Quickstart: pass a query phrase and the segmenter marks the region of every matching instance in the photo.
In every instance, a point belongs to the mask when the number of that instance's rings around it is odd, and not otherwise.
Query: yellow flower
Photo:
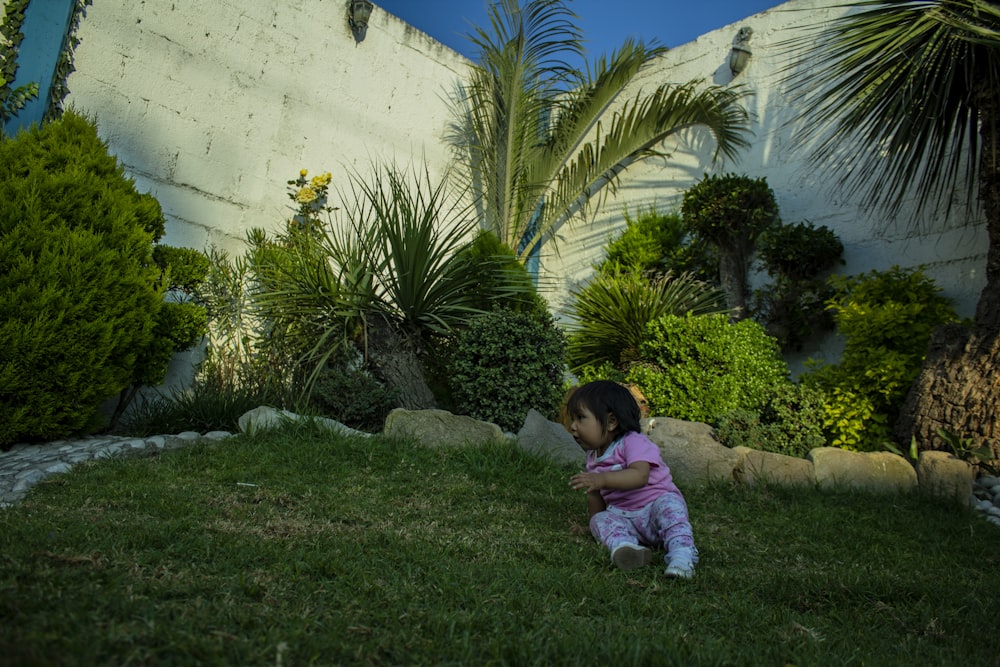
[[[319,189],[326,186],[329,181],[324,180],[324,176],[316,176],[311,179],[311,187],[315,189]]]
[[[305,178],[307,175],[309,170],[302,168],[299,173],[301,178]]]
[[[304,186],[296,193],[296,200],[300,203],[305,204],[309,204],[317,199],[317,195],[314,189],[308,186]]]

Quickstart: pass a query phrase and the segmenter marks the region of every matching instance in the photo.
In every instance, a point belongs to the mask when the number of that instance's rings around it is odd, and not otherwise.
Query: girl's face
[[[588,408],[582,407],[573,416],[570,431],[577,443],[585,450],[602,450],[608,446],[614,438],[618,423],[614,415],[608,414],[607,430],[603,427],[599,419]]]

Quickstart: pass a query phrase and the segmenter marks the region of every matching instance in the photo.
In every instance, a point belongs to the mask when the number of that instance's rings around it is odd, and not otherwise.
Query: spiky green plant
[[[687,273],[676,276],[670,273],[651,281],[633,273],[616,275],[597,275],[585,288],[572,290],[571,321],[567,326],[569,336],[567,350],[570,369],[576,371],[586,366],[598,366],[607,361],[622,371],[634,360],[646,335],[647,324],[665,315],[710,314],[727,312],[725,293]]]
[[[310,232],[294,230],[275,239],[261,237],[255,242],[256,262],[262,287],[257,299],[267,316],[303,349],[316,377],[336,354],[352,344],[390,388],[398,390],[402,406],[415,408],[433,406],[436,401],[426,382],[420,359],[432,337],[446,334],[483,310],[474,303],[484,275],[494,273],[494,296],[500,298],[528,287],[503,279],[502,258],[479,257],[475,262],[465,250],[472,242],[477,220],[468,214],[460,194],[450,190],[445,179],[435,183],[426,170],[421,173],[391,165],[376,165],[370,177],[354,174],[341,198],[346,204],[327,228]]]

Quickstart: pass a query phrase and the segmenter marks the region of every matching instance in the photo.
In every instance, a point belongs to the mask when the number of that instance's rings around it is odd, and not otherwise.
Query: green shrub
[[[211,267],[209,257],[203,252],[190,248],[156,245],[153,249],[153,260],[161,269],[167,277],[165,282],[172,289],[179,289],[189,293],[194,290],[204,282],[208,275]]]
[[[502,299],[502,307],[516,311],[548,312],[547,304],[536,292],[531,276],[523,265],[518,261],[516,253],[500,241],[496,234],[490,231],[480,231],[476,236],[473,243],[459,252],[458,257],[480,267],[478,281],[471,291],[474,296],[471,305],[484,312],[490,312],[498,302],[498,294],[506,294]]]
[[[725,314],[697,316],[665,316],[651,322],[648,327],[648,336],[639,349],[640,362],[628,370],[627,380],[638,385],[648,399],[650,414],[715,424],[722,415],[737,409],[760,411],[770,396],[774,385],[788,380],[788,367],[780,357],[777,342],[766,334],[759,324],[748,319],[732,324]]]
[[[57,439],[94,427],[101,401],[127,387],[135,376],[137,362],[153,340],[157,315],[164,302],[156,281],[160,273],[151,260],[152,243],[163,233],[164,220],[157,201],[138,192],[99,138],[92,122],[69,112],[62,119],[0,141],[0,447],[25,439]]]
[[[362,371],[340,368],[324,371],[317,380],[310,397],[310,406],[320,415],[334,419],[352,428],[372,432],[380,432],[389,413],[396,405],[397,398],[396,393],[388,389],[369,374]]]
[[[651,277],[668,272],[675,274],[692,273],[699,279],[714,284],[718,283],[718,259],[713,246],[700,237],[691,234],[679,213],[659,213],[654,208],[642,209],[634,219],[625,211],[626,229],[608,243],[605,258],[598,267],[599,272],[605,274],[636,273]]]
[[[764,230],[757,241],[756,250],[767,273],[773,277],[784,276],[794,281],[810,279],[827,271],[842,263],[843,244],[832,230],[825,226],[816,227],[810,222],[806,221],[798,224],[775,224]]]
[[[720,282],[729,296],[729,306],[743,313],[747,310],[749,295],[747,276],[756,242],[761,233],[778,220],[778,208],[773,192],[764,178],[753,179],[747,176],[727,174],[723,175],[707,175],[683,193],[681,210],[685,224],[698,236],[716,245],[718,249]]]
[[[823,415],[824,395],[819,389],[800,384],[788,382],[774,385],[772,394],[760,411],[740,409],[722,415],[714,431],[722,443],[730,447],[742,446],[797,457],[804,457],[814,448],[825,446],[826,442],[823,429]]]
[[[911,385],[919,373],[933,330],[940,325],[959,320],[950,301],[941,295],[938,287],[919,270],[904,270],[894,267],[884,272],[875,271],[852,277],[835,276],[829,279],[837,294],[827,305],[833,312],[837,330],[845,338],[845,348],[839,363],[830,365],[813,362],[810,369],[801,379],[824,390],[830,398],[825,407],[825,426],[830,444],[850,449],[873,450],[885,448],[892,425]]]
[[[449,365],[451,393],[455,411],[481,420],[493,422],[508,431],[518,431],[528,411],[533,408],[552,419],[557,416],[563,394],[565,337],[548,314],[519,313],[504,309],[498,309],[474,319],[456,337]]]

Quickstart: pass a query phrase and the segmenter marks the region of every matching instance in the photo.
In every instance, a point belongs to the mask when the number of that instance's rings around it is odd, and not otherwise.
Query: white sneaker
[[[694,569],[692,565],[671,564],[666,567],[664,572],[667,577],[681,579],[694,579]]]
[[[649,565],[652,561],[653,554],[650,549],[635,544],[627,543],[623,543],[615,548],[611,554],[612,561],[617,568],[624,570],[630,570]]]
[[[694,576],[694,567],[698,560],[697,550],[693,547],[688,548],[687,547],[677,549],[668,554],[669,559],[668,564],[664,572],[667,577],[682,579],[692,579]]]

